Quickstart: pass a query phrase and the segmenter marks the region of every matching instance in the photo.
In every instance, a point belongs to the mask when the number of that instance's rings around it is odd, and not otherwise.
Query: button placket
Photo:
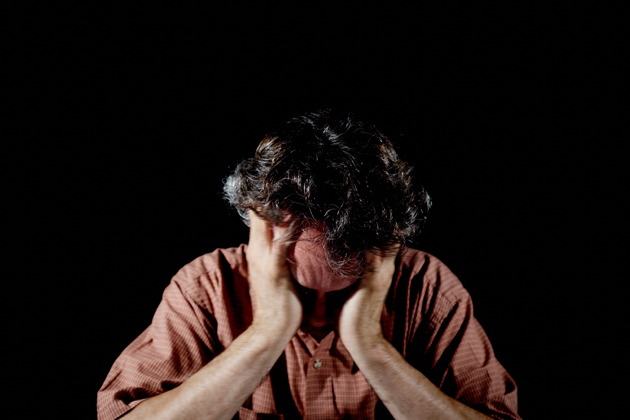
[[[312,354],[309,370],[313,369],[318,370],[324,365],[324,361],[330,356],[330,352],[334,341],[334,334],[331,334],[323,339]]]
[[[335,418],[334,407],[327,402],[333,400],[331,380],[332,382],[330,354],[332,339],[323,339],[313,353],[308,363],[305,403],[305,411],[307,415],[304,419],[313,418]]]

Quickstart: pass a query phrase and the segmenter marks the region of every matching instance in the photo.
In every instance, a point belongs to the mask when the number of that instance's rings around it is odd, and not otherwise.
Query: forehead
[[[322,229],[314,227],[306,227],[298,233],[295,239],[296,242],[292,245],[290,252],[292,254],[291,257],[296,258],[302,263],[307,263],[311,265],[315,265],[328,268],[332,272],[326,260],[326,254],[324,234]]]
[[[305,240],[312,240],[317,239],[323,237],[324,231],[320,224],[309,224],[311,225],[302,226],[298,234],[298,238]]]
[[[329,292],[338,291],[349,287],[357,281],[358,277],[339,276],[337,272],[330,267],[326,259],[326,253],[322,236],[322,230],[315,228],[307,228],[298,235],[296,243],[291,248],[289,252],[289,258],[291,271],[296,281],[305,288],[322,292]]]

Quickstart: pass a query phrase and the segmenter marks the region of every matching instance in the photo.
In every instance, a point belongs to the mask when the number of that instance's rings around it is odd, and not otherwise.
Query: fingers
[[[369,250],[364,252],[365,257],[366,261],[379,260],[392,260],[396,258],[400,250],[400,243],[396,243],[391,245],[386,248],[380,248],[374,247]]]
[[[267,222],[263,219],[258,216],[253,210],[250,210],[249,213],[250,224],[249,241],[251,245],[252,241],[258,245],[267,245],[271,242],[272,234]]]
[[[295,232],[295,226],[294,219],[291,215],[287,215],[279,226],[273,226],[272,253],[280,260],[286,260],[287,256],[287,253]]]
[[[254,211],[249,210],[250,224],[250,244],[254,243],[258,246],[267,249],[268,254],[274,255],[283,260],[286,259],[286,255],[289,242],[292,238],[295,231],[295,223],[291,215],[287,215],[280,226],[271,226],[270,223],[258,216]]]
[[[364,256],[366,265],[366,272],[372,272],[374,273],[382,271],[390,271],[395,265],[396,258],[400,249],[400,244],[395,244],[389,249],[373,248],[364,252]]]
[[[281,242],[285,243],[291,240],[295,231],[295,219],[291,214],[286,214],[281,224],[273,227],[274,237],[274,241]]]

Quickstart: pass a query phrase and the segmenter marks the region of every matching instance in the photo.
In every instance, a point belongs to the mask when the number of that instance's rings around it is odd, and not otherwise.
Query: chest
[[[256,413],[270,413],[282,415],[284,419],[299,418],[314,420],[319,419],[374,418],[378,402],[378,398],[334,332],[317,344],[312,338],[298,335],[290,342],[282,356],[256,390],[248,402],[249,408]]]

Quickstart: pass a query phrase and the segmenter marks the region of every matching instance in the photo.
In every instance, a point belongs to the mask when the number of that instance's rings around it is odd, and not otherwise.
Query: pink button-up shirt
[[[168,287],[149,327],[123,351],[114,364],[97,396],[98,417],[102,420],[114,420],[146,399],[176,387],[214,358],[252,323],[252,311],[247,277],[246,244],[237,248],[219,249],[196,259],[178,272]],[[425,375],[446,394],[493,418],[518,419],[516,386],[512,378],[496,359],[488,338],[474,316],[470,297],[454,274],[437,257],[409,248],[397,261],[398,266],[384,306],[382,318],[383,334],[409,363]],[[239,411],[240,418],[371,419],[392,418],[353,361],[335,329],[319,343],[311,336],[299,330],[272,369]]]

